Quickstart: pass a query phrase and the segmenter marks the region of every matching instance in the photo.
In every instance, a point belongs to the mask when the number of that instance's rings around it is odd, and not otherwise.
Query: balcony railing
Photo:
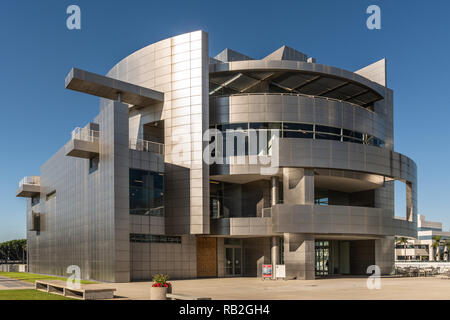
[[[86,128],[82,128],[76,127],[72,132],[72,140],[78,140],[90,142],[98,142],[100,131],[90,130]]]
[[[270,218],[272,215],[272,208],[270,207],[266,208],[263,208],[262,211],[262,217],[265,218]]]
[[[129,142],[129,148],[132,150],[142,151],[147,152],[151,152],[163,155],[164,153],[164,144],[151,141],[148,141],[140,139],[130,139]]]
[[[24,177],[19,183],[19,188],[23,186],[24,185],[35,185],[39,186],[40,184],[40,177],[38,176],[26,176],[28,177]]]

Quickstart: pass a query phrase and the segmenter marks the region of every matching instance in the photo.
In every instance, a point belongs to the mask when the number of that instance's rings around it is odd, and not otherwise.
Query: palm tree
[[[444,259],[445,261],[449,261],[449,254],[448,250],[450,246],[450,238],[443,240],[444,248]]]
[[[434,236],[432,237],[433,241],[431,247],[436,249],[435,255],[436,257],[436,261],[440,261],[440,247],[442,236]],[[432,255],[430,251],[430,253],[430,258]],[[431,251],[433,251],[432,249]]]
[[[396,239],[396,244],[403,245],[404,247],[404,251],[405,261],[406,259],[406,251],[408,242],[408,238],[404,237],[400,237]]]

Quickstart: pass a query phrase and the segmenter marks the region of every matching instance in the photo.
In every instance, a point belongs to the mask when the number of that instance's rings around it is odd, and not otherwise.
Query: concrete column
[[[429,261],[433,261],[435,260],[434,249],[432,246],[432,240],[429,244]]]
[[[380,268],[381,274],[389,274],[393,271],[395,262],[395,241],[394,237],[387,237],[375,240],[375,264]]]
[[[130,249],[129,236],[130,232],[129,195],[129,130],[128,105],[116,101],[104,100],[101,106],[98,118],[100,131],[100,163],[97,180],[99,184],[97,193],[103,195],[104,200],[98,203],[96,208],[97,212],[102,212],[100,223],[106,226],[104,232],[88,231],[96,234],[97,242],[113,239],[107,247],[97,246],[101,252],[94,251],[89,253],[94,261],[96,256],[102,253],[105,257],[97,268],[104,273],[91,273],[94,278],[98,274],[102,274],[103,280],[114,282],[130,282]]]
[[[276,176],[272,176],[271,179],[271,205],[273,206],[277,204],[279,200],[279,178]]]
[[[293,168],[283,168],[283,185],[284,203],[291,204],[314,204],[314,173],[313,169]]]
[[[271,262],[273,266],[274,269],[275,265],[279,264],[279,237],[275,236],[273,236],[271,240]]]
[[[313,234],[284,233],[284,256],[286,271],[286,279],[309,280],[315,279],[315,238]]]

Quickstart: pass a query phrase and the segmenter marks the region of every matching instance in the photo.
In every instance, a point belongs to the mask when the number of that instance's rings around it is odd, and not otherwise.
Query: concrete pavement
[[[287,281],[279,280],[263,280],[255,278],[225,278],[182,280],[172,281],[174,293],[187,294],[197,296],[210,297],[215,300],[229,299],[234,300],[255,299],[259,300],[270,299],[290,300],[327,299],[352,300],[381,299],[450,299],[450,280],[439,278],[381,278],[381,290],[368,290],[366,283],[368,278],[355,278],[343,278],[312,280],[291,280]],[[105,284],[105,286],[117,288],[116,295],[129,299],[145,300],[150,298],[150,289],[152,282],[133,282],[131,283],[123,283]]]

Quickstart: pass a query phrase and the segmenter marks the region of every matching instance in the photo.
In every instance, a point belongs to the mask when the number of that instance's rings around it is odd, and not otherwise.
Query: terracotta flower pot
[[[167,300],[166,293],[167,295],[168,288],[166,287],[151,287],[150,298],[150,300]]]

